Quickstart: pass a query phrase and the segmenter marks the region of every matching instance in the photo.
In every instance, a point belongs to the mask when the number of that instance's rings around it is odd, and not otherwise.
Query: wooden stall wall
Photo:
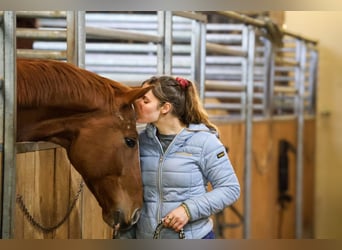
[[[240,197],[236,203],[231,207],[226,208],[222,214],[213,217],[216,224],[215,228],[215,232],[218,238],[233,239],[243,239],[243,222],[235,212],[234,208],[239,214],[243,214],[244,186],[244,176],[245,154],[245,123],[235,122],[237,123],[221,124],[217,124],[220,132],[220,138],[222,142],[227,148],[229,157],[238,177],[241,187],[241,193]],[[222,226],[221,230],[216,226],[218,225]],[[220,220],[218,224],[216,220]]]
[[[15,221],[14,238],[17,239],[90,239],[105,239],[111,237],[111,230],[103,221],[101,215],[101,209],[93,196],[84,184],[82,190],[80,187],[82,179],[70,163],[63,148],[57,147],[57,148],[17,154],[17,172],[16,190],[17,198],[20,197],[28,213],[25,215],[18,201],[16,202],[15,213]],[[47,229],[45,232],[35,225],[35,222]],[[75,205],[72,209],[72,203],[76,198],[79,191],[80,195],[76,201]],[[56,226],[56,230],[49,230],[49,228]],[[64,217],[66,217],[65,221],[61,223]],[[28,218],[27,214],[33,217]]]
[[[297,119],[279,119],[259,121],[253,121],[252,156],[251,209],[251,239],[292,239],[296,238],[296,213],[295,209],[296,195],[296,152],[289,150],[287,155],[289,160],[288,169],[289,176],[288,181],[288,190],[284,193],[287,195],[281,204],[280,199],[280,193],[278,188],[279,182],[278,176],[279,172],[279,144],[280,140],[285,140],[296,149],[297,145]],[[304,153],[303,208],[303,224],[304,238],[312,238],[313,236],[314,181],[315,121],[309,120],[305,122],[304,149]],[[241,195],[239,199],[233,206],[243,215],[244,186],[244,155],[245,141],[244,124],[240,123],[232,123],[219,126],[221,133],[221,139],[225,145],[229,148],[229,156],[238,176],[241,186]],[[222,235],[220,238],[231,239],[243,239],[243,223],[241,226],[239,218],[230,208],[225,208],[223,217],[215,216],[214,219],[220,219],[218,224],[215,220],[215,224],[223,226]],[[218,233],[217,225],[216,228],[216,233]]]
[[[290,199],[283,202],[283,207],[279,201],[280,195],[278,188],[279,181],[278,177],[279,169],[278,165],[279,149],[280,140],[285,140],[291,144],[296,149],[297,120],[292,120],[277,120],[256,122],[253,124],[252,155],[252,200],[251,205],[252,209],[251,224],[252,225],[251,232],[252,238],[258,239],[295,238],[295,205],[296,177],[295,172],[296,160],[294,152],[288,152],[289,161],[288,168],[288,190],[286,193]]]
[[[314,229],[315,221],[314,222],[315,214],[315,181],[316,151],[316,119],[311,118],[304,121],[304,127],[303,162],[303,169],[304,173],[303,188],[304,197],[303,204],[303,238],[308,239],[314,238],[315,233]]]
[[[289,151],[289,186],[287,194],[291,199],[284,202],[284,207],[279,203],[278,174],[279,141],[285,139],[296,148],[297,123],[295,119],[291,120],[266,120],[253,123],[252,156],[252,173],[251,234],[253,239],[262,239],[295,238],[296,156],[294,152]],[[54,226],[63,219],[80,189],[81,177],[71,165],[63,148],[51,149],[17,154],[17,195],[22,197],[23,202],[35,221],[46,227]],[[15,218],[15,239],[110,239],[113,231],[102,220],[101,209],[94,197],[84,184],[80,197],[65,222],[56,229],[49,232],[43,232],[31,223],[29,219],[25,216],[18,203],[16,203]],[[314,177],[315,155],[315,119],[305,120],[304,137],[304,145],[303,216],[303,224],[304,238],[313,238],[314,229]],[[245,123],[235,122],[237,123],[218,124],[221,140],[227,148],[230,159],[239,179],[241,186],[241,195],[239,199],[232,207],[243,217],[244,201]],[[230,207],[227,207],[220,216],[214,216],[215,228],[218,238],[231,239],[243,239],[243,222],[236,212]],[[218,231],[217,225],[221,225],[222,232]],[[219,224],[215,221],[219,219]]]

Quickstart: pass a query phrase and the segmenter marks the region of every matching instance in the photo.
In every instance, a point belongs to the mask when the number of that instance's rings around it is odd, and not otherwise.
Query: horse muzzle
[[[121,231],[129,230],[133,225],[137,223],[140,217],[141,211],[141,210],[142,209],[138,208],[134,210],[131,216],[128,221],[126,220],[125,219],[124,213],[120,210],[115,211],[113,216],[114,220],[112,225],[111,226]]]

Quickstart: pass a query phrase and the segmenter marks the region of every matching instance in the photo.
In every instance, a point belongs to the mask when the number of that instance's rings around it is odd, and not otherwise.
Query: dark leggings
[[[211,230],[207,235],[202,238],[203,239],[215,239],[215,235],[213,231]]]

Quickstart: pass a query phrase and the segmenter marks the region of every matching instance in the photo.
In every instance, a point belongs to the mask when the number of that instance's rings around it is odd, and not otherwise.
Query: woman
[[[183,230],[186,239],[214,238],[213,223],[209,216],[222,210],[236,201],[240,194],[240,188],[238,180],[224,147],[218,138],[217,127],[208,120],[208,116],[201,104],[194,84],[184,78],[167,76],[153,77],[143,82],[143,86],[155,86],[135,103],[138,123],[147,123],[146,127],[140,132],[139,142],[144,193],[144,203],[141,215],[134,232],[121,234],[123,237],[142,238],[152,238],[159,223],[163,222],[163,227],[158,237],[167,239],[179,237],[179,232]],[[208,181],[212,186],[211,191],[207,191]]]

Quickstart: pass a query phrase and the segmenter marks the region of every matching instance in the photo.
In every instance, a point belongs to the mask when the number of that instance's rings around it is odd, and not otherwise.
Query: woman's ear
[[[172,106],[169,102],[165,102],[161,108],[161,113],[164,115],[168,114],[171,110]]]

